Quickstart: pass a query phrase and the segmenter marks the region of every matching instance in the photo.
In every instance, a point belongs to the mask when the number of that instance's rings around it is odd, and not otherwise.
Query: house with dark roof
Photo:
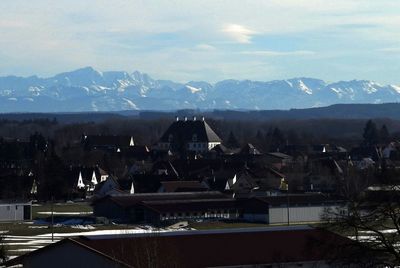
[[[109,151],[120,152],[122,148],[135,147],[135,142],[133,136],[127,136],[105,135],[82,135],[82,139],[81,142],[84,147],[89,150],[105,150]]]
[[[173,122],[170,126],[162,136],[157,144],[157,149],[163,151],[169,151],[181,153],[186,152],[202,153],[210,151],[211,149],[220,144],[222,141],[218,135],[214,132],[205,120],[196,120],[196,118],[188,121],[186,117],[184,120],[177,119],[177,121]]]
[[[68,238],[20,256],[5,263],[6,267],[19,266],[35,268],[52,267],[189,267],[195,268],[199,267],[344,267],[363,267],[367,261],[370,268],[374,266],[374,255],[369,253],[365,248],[353,240],[323,229],[316,229],[306,226],[297,226],[295,227],[282,227],[210,230],[196,231],[180,231],[160,233],[110,236],[82,236],[75,238]]]

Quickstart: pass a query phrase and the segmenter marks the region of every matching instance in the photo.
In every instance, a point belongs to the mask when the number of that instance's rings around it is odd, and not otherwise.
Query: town
[[[57,253],[50,256],[50,247],[41,245],[36,255],[32,248],[21,252],[8,246],[6,266],[32,263],[33,267],[42,267],[44,260],[62,258],[64,247],[86,255],[78,249],[81,244],[108,256],[114,243],[129,248],[131,244],[155,243],[151,250],[158,255],[157,262],[178,253],[159,252],[158,248],[169,243],[176,243],[177,247],[168,249],[185,252],[185,247],[196,247],[202,243],[211,252],[227,241],[247,244],[249,252],[236,251],[242,258],[222,261],[219,265],[255,264],[304,265],[337,261],[342,264],[349,261],[357,263],[355,241],[344,236],[349,233],[356,236],[374,231],[378,233],[397,227],[396,217],[393,225],[384,223],[380,226],[362,225],[389,213],[398,189],[397,181],[400,163],[400,145],[390,134],[385,124],[380,128],[371,120],[365,122],[360,144],[347,148],[340,144],[289,143],[289,136],[278,128],[271,129],[265,136],[259,131],[252,140],[267,141],[269,147],[251,143],[243,137],[239,140],[231,129],[223,140],[203,116],[171,118],[153,144],[138,143],[139,134],[119,135],[74,133],[76,139],[64,140],[61,148],[55,141],[35,131],[26,139],[7,137],[0,138],[0,225],[4,235],[3,239],[7,244],[7,234],[20,222],[32,222],[31,227],[49,227],[41,230],[70,232],[68,225],[99,228],[103,231],[128,228],[126,237],[105,235],[94,238],[67,238],[55,244]],[[295,256],[296,248],[291,249],[288,241],[272,249],[278,251],[282,258],[275,261],[276,254],[261,254],[261,259],[253,260],[250,255],[257,251],[257,236],[285,237],[289,233],[298,237],[297,246],[309,251],[306,237],[310,235],[319,241],[332,236],[334,241],[320,241],[323,247],[340,248],[351,245],[352,249],[328,257],[320,252],[309,255]],[[220,250],[220,258],[207,259],[208,253],[201,258],[173,258],[174,267],[214,266],[231,253]],[[115,265],[141,266],[149,260],[124,255],[122,249],[113,260],[105,260],[97,256],[92,263],[103,262],[104,267]],[[148,230],[159,230],[151,242],[142,239]],[[378,257],[366,260],[374,263],[383,259],[381,252],[374,252]],[[146,226],[138,235],[129,234],[129,230]],[[39,121],[38,125],[58,125],[55,121]],[[226,239],[211,246],[214,236]],[[378,214],[372,203],[385,210]],[[131,248],[141,256],[143,249]],[[247,227],[246,237],[242,237],[243,227]],[[357,214],[359,223],[350,220]],[[46,207],[46,211],[34,211]],[[180,236],[186,231],[187,238]],[[197,265],[195,259],[203,260]],[[68,261],[69,266],[78,265]],[[352,233],[355,228],[361,233]],[[331,231],[338,226],[341,230]],[[393,238],[384,236],[389,241]]]

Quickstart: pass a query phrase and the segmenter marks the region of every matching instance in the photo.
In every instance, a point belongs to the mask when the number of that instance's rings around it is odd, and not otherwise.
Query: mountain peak
[[[383,86],[373,81],[363,80],[341,81],[333,83],[327,83],[322,80],[306,77],[301,77],[284,80],[263,81],[243,80],[225,80],[212,84],[202,81],[192,81],[185,83],[179,83],[167,80],[154,80],[147,74],[135,71],[130,74],[124,71],[114,71],[100,72],[89,66],[72,71],[62,73],[49,78],[41,78],[34,76],[25,78],[12,76],[6,77],[0,77],[0,112],[15,112],[27,110],[33,112],[60,111],[112,111],[126,109],[158,110],[195,109],[238,109],[257,110],[304,108],[319,106],[325,106],[338,103],[379,103],[400,101],[400,87],[395,85]]]

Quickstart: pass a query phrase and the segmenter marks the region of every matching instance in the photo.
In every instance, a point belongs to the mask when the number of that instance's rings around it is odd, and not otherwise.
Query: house
[[[190,267],[194,268],[201,267],[333,267],[363,267],[364,262],[369,262],[373,266],[373,255],[355,241],[326,230],[313,228],[306,226],[298,226],[294,227],[280,227],[260,228],[180,231],[159,233],[110,236],[82,236],[75,238],[68,238],[5,262],[6,267],[21,265],[29,268],[64,267]]]
[[[30,201],[12,201],[0,200],[0,221],[18,221],[31,220],[32,218],[32,202]]]
[[[82,139],[81,142],[85,149],[90,150],[104,150],[114,152],[120,152],[122,148],[127,148],[135,146],[135,142],[133,136],[126,136],[106,135],[82,135]]]
[[[285,167],[290,165],[293,161],[293,157],[289,155],[279,152],[271,152],[266,154],[266,158],[268,163],[270,164],[275,168],[279,170],[280,170]]]
[[[234,176],[226,181],[225,190],[230,191],[236,193],[251,193],[255,191],[264,193],[271,192],[279,191],[280,181],[285,178],[285,176],[272,168],[268,167],[260,166],[262,167],[251,168],[245,167],[234,175]]]
[[[75,166],[69,166],[69,176],[75,177],[74,188],[76,191],[87,194],[85,196],[91,196],[95,189],[102,185],[101,183],[107,180],[109,176],[105,171],[97,166],[93,167]]]
[[[193,120],[189,120],[186,118],[183,120],[176,119],[178,120],[171,124],[170,126],[162,136],[156,146],[158,150],[162,151],[166,151],[171,150],[172,152],[185,153],[183,152],[204,153],[210,151],[211,149],[220,144],[222,141],[216,133],[215,133],[204,119],[200,120],[196,120],[194,117]]]
[[[96,200],[97,199],[101,198],[108,195],[116,194],[114,195],[120,194],[124,194],[127,192],[122,191],[120,186],[116,179],[114,177],[110,177],[110,178],[97,184],[95,190],[94,188],[93,196]]]

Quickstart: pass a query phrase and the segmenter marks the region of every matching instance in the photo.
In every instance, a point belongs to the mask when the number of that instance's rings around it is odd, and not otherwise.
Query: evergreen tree
[[[240,145],[237,139],[234,135],[232,131],[230,131],[230,133],[226,143],[226,146],[229,148],[239,148],[240,146]]]
[[[385,143],[389,142],[390,139],[390,135],[388,130],[385,124],[381,127],[381,128],[379,132],[379,139],[381,143]]]
[[[378,143],[379,139],[379,134],[376,125],[372,120],[368,120],[364,128],[363,138],[364,140],[364,144],[367,145],[375,145]]]

